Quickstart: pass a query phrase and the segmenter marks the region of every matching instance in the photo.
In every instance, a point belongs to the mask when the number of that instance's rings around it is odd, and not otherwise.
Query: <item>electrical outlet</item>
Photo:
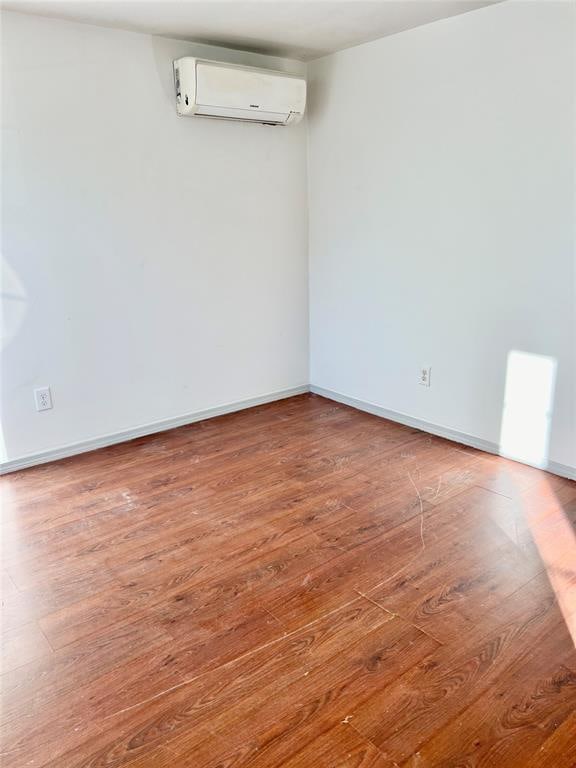
[[[431,379],[431,367],[429,366],[427,367],[422,367],[420,370],[419,380],[419,384],[426,387],[430,387]]]
[[[53,406],[52,401],[51,392],[49,387],[42,387],[34,389],[34,393],[36,408],[37,411],[41,411],[51,409]]]

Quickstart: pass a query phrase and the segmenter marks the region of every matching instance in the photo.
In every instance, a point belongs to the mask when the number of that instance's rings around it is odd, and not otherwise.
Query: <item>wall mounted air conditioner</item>
[[[274,125],[285,125],[297,123],[303,116],[306,100],[306,83],[303,78],[286,73],[228,64],[191,57],[185,57],[174,61],[174,77],[176,92],[176,105],[178,114],[184,116],[196,116],[257,122]]]

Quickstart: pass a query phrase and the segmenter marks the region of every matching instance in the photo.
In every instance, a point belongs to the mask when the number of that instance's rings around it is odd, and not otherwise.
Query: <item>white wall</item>
[[[328,56],[309,66],[310,93],[309,136],[311,328],[311,383],[492,442],[499,443],[508,354],[514,350],[552,357],[558,363],[549,460],[576,467],[575,399],[574,158],[573,6],[566,2],[506,2]],[[420,365],[432,365],[432,386],[428,389],[417,384]],[[533,380],[529,377],[521,397],[529,398],[525,415],[530,420],[536,407],[531,403]]]
[[[172,59],[186,54],[301,72],[297,63],[126,32],[5,12],[2,28],[3,289],[6,307],[2,369],[2,427],[8,460],[168,418],[305,384],[308,380],[307,315],[306,126],[287,129],[176,117],[171,74]],[[32,388],[47,384],[53,388],[54,410],[36,413]]]

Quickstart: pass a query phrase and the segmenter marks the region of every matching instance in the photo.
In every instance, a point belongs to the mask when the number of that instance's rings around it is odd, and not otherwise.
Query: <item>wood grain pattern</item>
[[[574,768],[576,693],[576,484],[307,394],[2,477],[2,708],[0,722],[3,766],[49,768],[225,768],[399,768],[499,766]]]

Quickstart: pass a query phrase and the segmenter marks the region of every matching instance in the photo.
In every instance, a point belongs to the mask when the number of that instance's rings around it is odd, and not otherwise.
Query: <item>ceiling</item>
[[[202,0],[62,0],[6,0],[0,4],[6,9],[149,33],[164,36],[305,60],[310,60],[332,52],[495,3],[501,0],[345,0],[338,2],[331,0],[262,0],[256,1]]]

